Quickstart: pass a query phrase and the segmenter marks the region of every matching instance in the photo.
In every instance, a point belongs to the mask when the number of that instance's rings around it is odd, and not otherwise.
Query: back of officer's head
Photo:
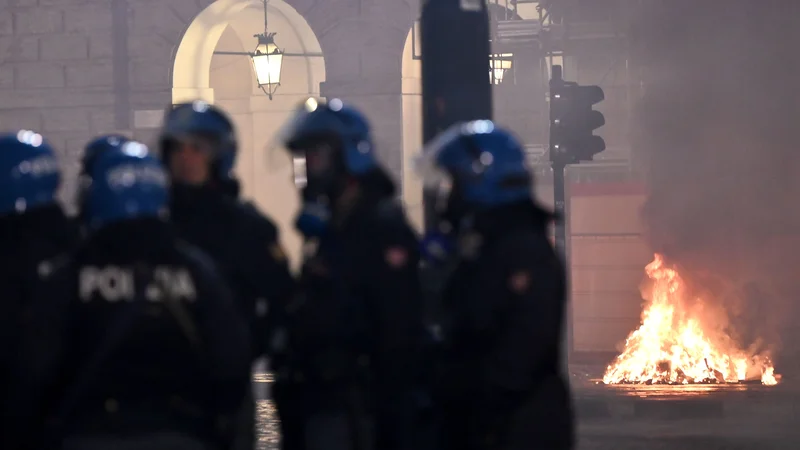
[[[84,148],[84,152],[81,162],[81,175],[85,175],[96,159],[104,152],[118,147],[127,142],[132,140],[122,134],[109,134],[99,136],[90,141]]]
[[[166,113],[159,143],[162,157],[176,183],[199,186],[211,183],[225,182],[234,179],[233,171],[237,150],[237,145],[234,126],[230,118],[221,109],[203,101],[195,101],[176,105]]]
[[[41,135],[29,130],[21,130],[15,133],[0,134],[0,216],[5,216],[21,214],[31,210],[56,203],[56,195],[60,182],[60,173],[54,150],[46,143]]]
[[[487,209],[532,199],[532,175],[527,167],[523,146],[508,132],[495,126],[491,121],[481,120],[454,125],[436,138],[426,148],[421,157],[420,165],[427,188],[439,189],[445,186],[450,192],[451,198],[455,197],[476,209]]]
[[[126,140],[103,148],[86,170],[85,176],[87,181],[83,184],[84,193],[82,197],[81,213],[91,228],[97,229],[113,223],[145,218],[161,218],[166,215],[169,196],[168,177],[159,159],[152,155],[144,144],[134,141]]]

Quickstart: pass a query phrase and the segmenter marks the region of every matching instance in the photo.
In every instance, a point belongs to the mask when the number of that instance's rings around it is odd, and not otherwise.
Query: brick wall
[[[0,18],[0,129],[31,128],[41,131],[55,146],[64,151],[69,166],[76,158],[86,140],[99,133],[126,131],[139,136],[152,134],[151,125],[136,126],[132,119],[134,112],[160,110],[171,101],[171,76],[174,53],[188,25],[212,1],[206,0],[8,0]],[[400,68],[403,45],[418,7],[415,2],[387,0],[360,1],[350,0],[328,0],[321,2],[306,0],[288,0],[289,4],[306,19],[318,38],[326,58],[327,80],[324,95],[341,97],[361,107],[373,120],[378,139],[383,145],[381,157],[398,176],[401,163],[401,121]],[[126,14],[128,32],[127,59],[122,61],[114,54],[113,13],[115,5],[121,5]],[[127,77],[115,77],[115,62],[119,73],[127,73]],[[118,32],[126,27],[118,23],[114,29]]]

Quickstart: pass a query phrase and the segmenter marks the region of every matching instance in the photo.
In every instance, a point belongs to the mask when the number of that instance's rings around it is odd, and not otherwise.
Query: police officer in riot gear
[[[293,282],[275,225],[251,204],[237,201],[238,183],[233,174],[237,147],[234,126],[223,110],[201,101],[178,105],[167,114],[160,141],[162,157],[170,172],[172,180],[172,219],[186,239],[203,249],[214,258],[231,282],[238,302],[254,328],[253,339],[256,357],[266,353],[265,322],[263,311],[270,309],[260,303],[264,301],[285,302],[293,293]]]
[[[0,302],[0,341],[2,345],[0,356],[0,386],[4,386],[15,356],[20,330],[25,328],[25,311],[32,301],[31,292],[39,282],[41,270],[46,270],[47,265],[41,263],[73,248],[78,242],[77,226],[66,217],[56,198],[61,176],[54,151],[40,134],[27,130],[21,130],[17,132],[0,135],[0,249],[0,291],[2,295]],[[4,397],[0,396],[0,405],[4,404]]]
[[[525,164],[523,148],[515,138],[489,121],[476,121],[455,125],[432,141],[421,157],[419,166],[427,188],[436,193],[438,230],[433,231],[450,237],[458,264],[447,283],[443,297],[444,366],[439,393],[443,410],[445,448],[454,450],[473,449],[523,449],[538,448],[556,450],[573,448],[573,420],[568,381],[561,373],[561,347],[566,304],[564,267],[551,246],[546,229],[553,216],[535,203],[532,190],[532,176]]]
[[[4,436],[8,448],[28,448],[31,437],[46,436],[45,447],[71,449],[129,448],[174,449],[227,448],[232,439],[231,423],[249,386],[250,352],[245,323],[212,262],[198,250],[180,240],[164,219],[168,206],[168,176],[158,160],[142,143],[109,139],[84,172],[80,209],[90,233],[86,241],[71,257],[54,263],[54,268],[37,292],[36,316],[23,344],[25,354],[11,385],[16,401],[14,413],[6,416],[13,426]]]
[[[415,430],[421,397],[420,382],[423,317],[417,268],[419,260],[418,245],[400,204],[396,201],[394,184],[376,161],[369,125],[361,113],[335,99],[323,104],[312,98],[304,102],[280,134],[280,139],[294,161],[296,183],[301,190],[302,206],[295,225],[305,238],[305,252],[298,301],[290,306],[289,361],[278,374],[274,391],[287,439],[303,443],[290,448],[407,449],[420,447]],[[374,421],[376,435],[370,435],[369,421]]]
[[[281,319],[271,312],[284,309],[276,306],[286,304],[293,293],[294,284],[280,240],[277,227],[251,204],[238,201],[239,186],[233,172],[237,150],[237,142],[233,123],[221,109],[202,101],[178,104],[167,113],[160,138],[161,155],[170,172],[172,183],[171,219],[184,238],[202,249],[213,258],[231,285],[236,301],[249,323],[254,360],[267,353],[269,342],[274,340],[270,333],[275,327],[270,323]],[[251,399],[243,410],[243,437],[242,448],[253,448],[255,403]]]

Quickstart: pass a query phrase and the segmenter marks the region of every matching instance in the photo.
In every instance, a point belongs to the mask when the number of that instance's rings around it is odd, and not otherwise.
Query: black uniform
[[[489,214],[476,217],[473,233],[460,236],[460,262],[447,284],[444,301],[446,312],[445,323],[446,359],[440,392],[443,400],[445,448],[456,450],[471,449],[540,449],[557,450],[573,448],[573,425],[568,383],[561,373],[561,344],[566,302],[564,269],[545,234],[549,215],[529,202],[496,208]]]
[[[272,334],[283,320],[280,315],[294,292],[294,281],[280,243],[276,226],[253,206],[237,201],[230,190],[226,188],[232,185],[193,187],[175,184],[172,190],[171,218],[180,231],[183,237],[209,254],[219,266],[229,283],[240,311],[247,320],[254,360],[268,353],[275,353],[269,348],[274,340]],[[252,390],[243,404],[238,422],[239,438],[235,446],[236,450],[253,448],[255,440],[255,403]],[[273,371],[280,362],[280,358],[271,357],[270,362]]]
[[[191,187],[176,185],[173,189],[173,199],[171,207],[172,220],[183,237],[209,254],[220,268],[231,286],[236,301],[249,323],[255,358],[265,355],[269,339],[269,320],[274,320],[276,315],[267,313],[272,309],[281,310],[274,303],[286,304],[293,293],[294,284],[285,255],[280,244],[276,226],[249,204],[240,203],[223,192],[212,187]]]
[[[419,254],[416,237],[405,219],[402,209],[392,198],[374,195],[361,198],[346,217],[334,219],[325,237],[307,242],[298,302],[290,308],[292,319],[290,333],[291,369],[279,375],[279,382],[293,379],[303,395],[302,412],[293,408],[295,412],[304,416],[306,444],[313,448],[318,446],[309,439],[325,439],[324,432],[318,434],[317,429],[339,428],[343,438],[331,448],[369,448],[373,445],[380,449],[416,448],[414,431],[420,402],[421,353],[423,338],[423,311],[418,275]],[[375,419],[377,435],[373,441],[365,422],[367,418]]]
[[[24,356],[11,386],[16,403],[5,438],[9,449],[39,435],[54,439],[104,435],[120,437],[170,432],[221,445],[229,441],[231,415],[240,407],[249,383],[250,353],[246,327],[227,290],[208,258],[177,238],[169,225],[150,218],[108,225],[91,237],[72,257],[60,263],[37,292],[36,314],[23,343]],[[45,426],[43,416],[51,419]]]
[[[24,214],[0,218],[0,247],[4,250],[0,254],[0,292],[2,292],[0,320],[0,341],[2,345],[2,355],[0,355],[0,386],[4,386],[16,354],[20,330],[25,329],[26,309],[32,302],[32,293],[41,279],[40,270],[47,270],[47,266],[39,267],[43,262],[71,250],[78,244],[79,236],[77,225],[67,218],[59,206],[53,205],[29,211]]]

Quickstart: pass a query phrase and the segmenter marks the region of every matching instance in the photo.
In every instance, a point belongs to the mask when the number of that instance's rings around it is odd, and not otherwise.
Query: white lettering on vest
[[[108,302],[114,303],[122,300],[129,301],[133,301],[135,297],[135,293],[134,276],[132,271],[115,266],[105,266],[100,268],[91,266],[87,266],[82,268],[79,275],[79,294],[82,302],[89,302],[96,295]]]
[[[180,300],[190,302],[195,302],[197,295],[194,281],[189,271],[185,268],[178,268],[162,266],[156,266],[154,273],[154,278],[147,286],[145,292],[148,301],[155,302],[159,302],[164,301],[167,295],[174,300]]]

